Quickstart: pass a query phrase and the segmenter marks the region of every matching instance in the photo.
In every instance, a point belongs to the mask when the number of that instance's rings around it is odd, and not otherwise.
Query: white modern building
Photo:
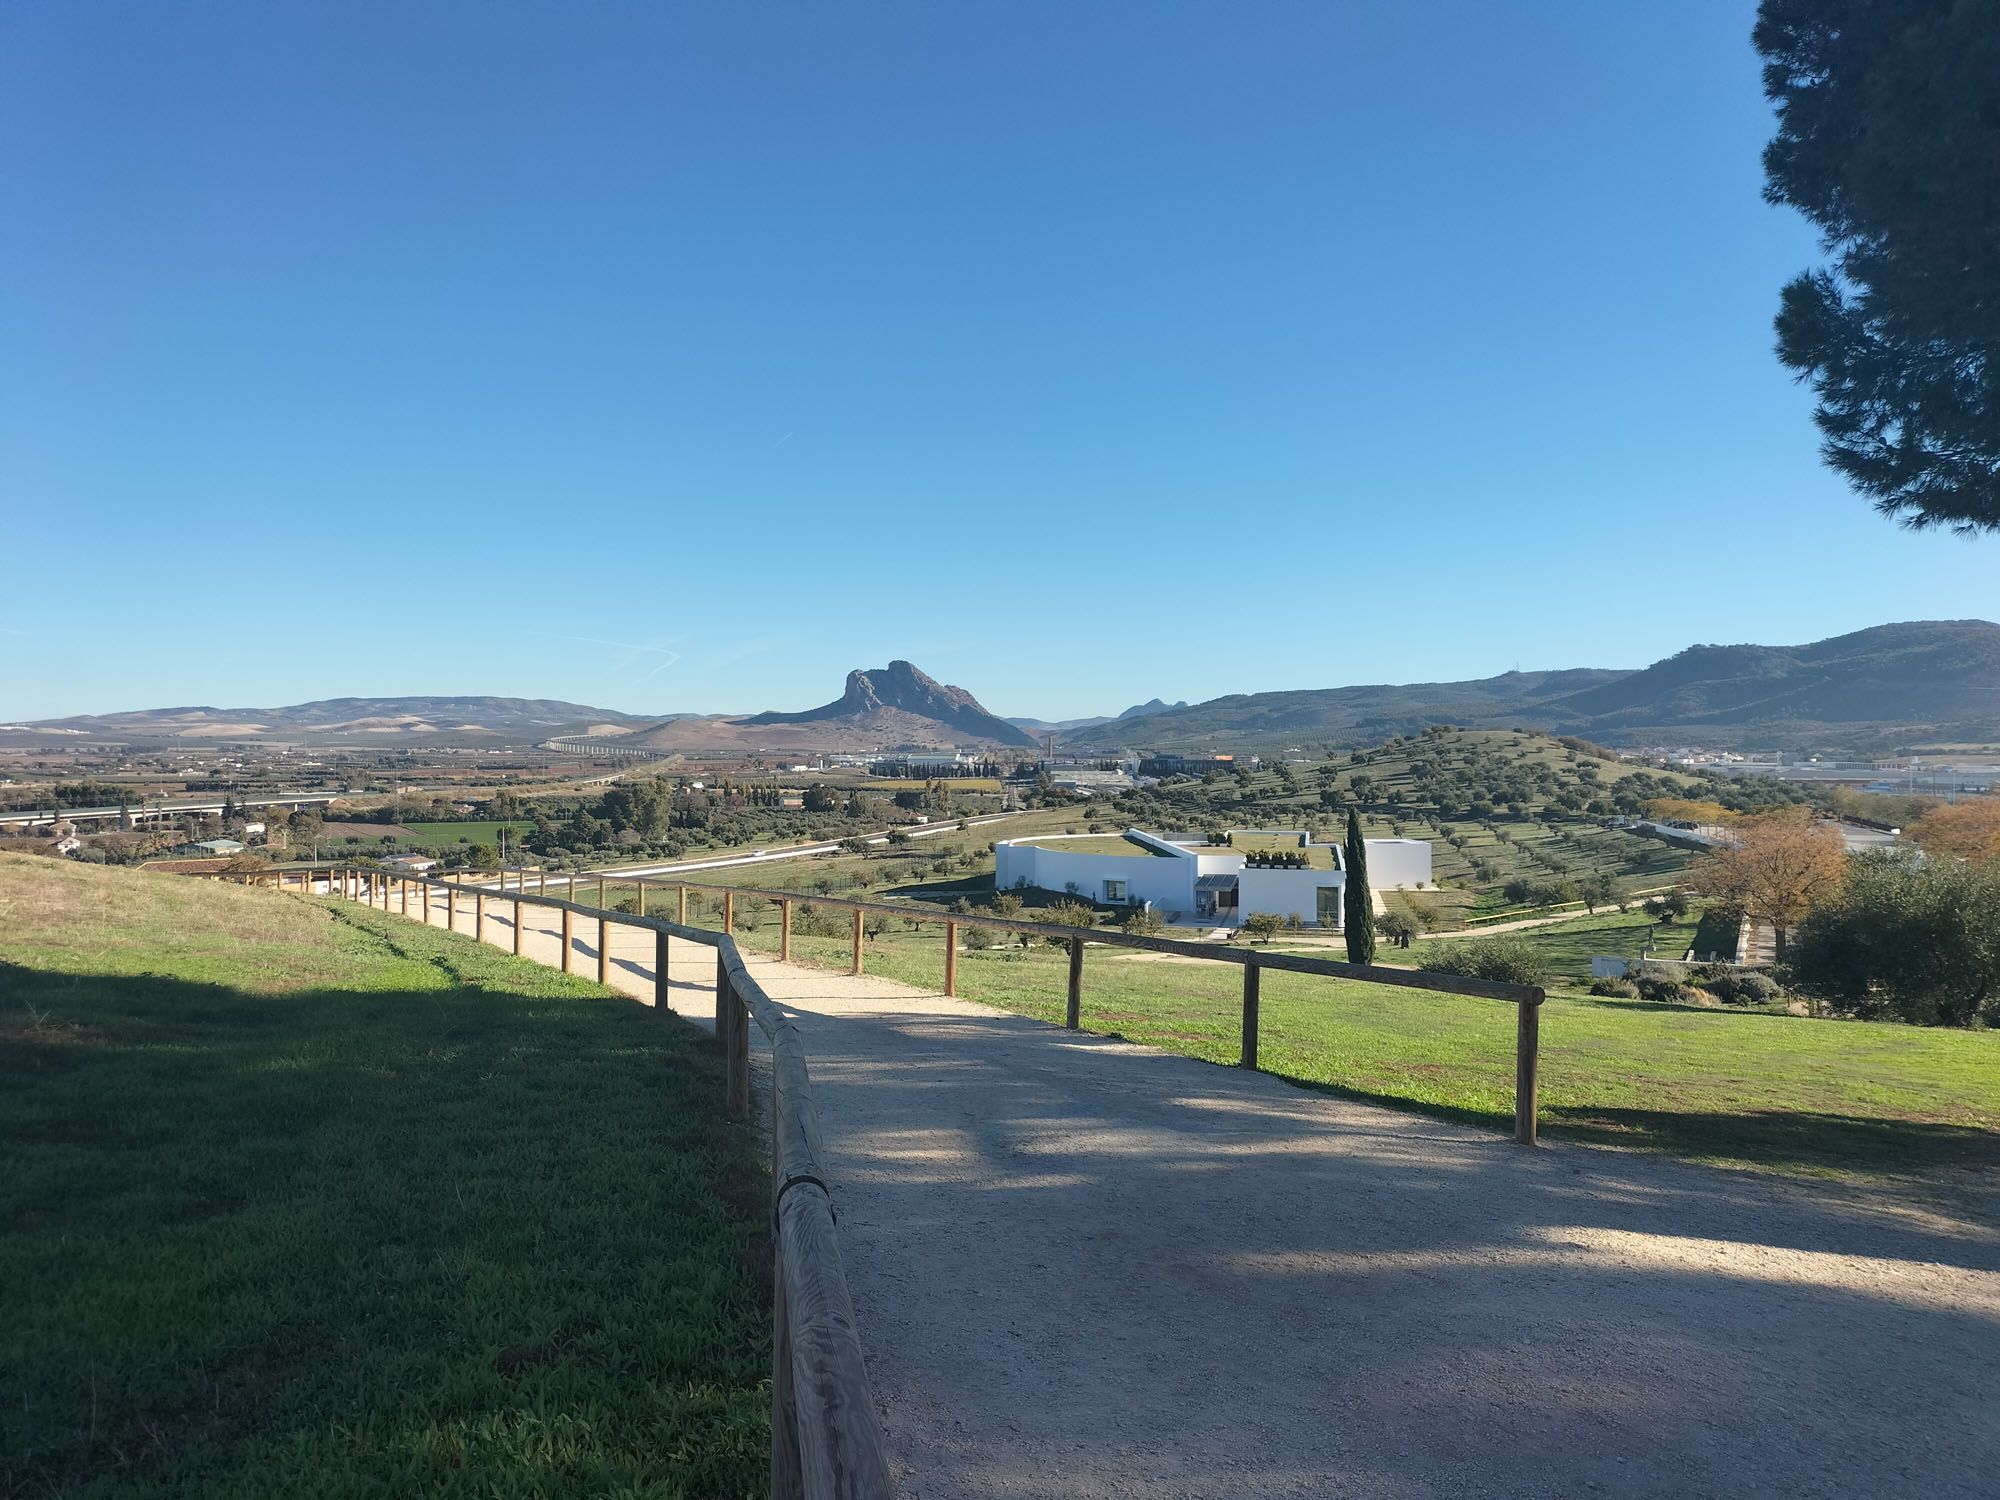
[[[1313,843],[1303,830],[1233,830],[1221,845],[1191,836],[1162,837],[1135,828],[1120,834],[1057,835],[1002,841],[996,845],[996,890],[1035,888],[1110,905],[1150,905],[1169,921],[1189,919],[1228,925],[1259,912],[1330,928],[1341,927],[1345,877],[1340,846]],[[1367,839],[1368,882],[1376,890],[1428,887],[1432,882],[1430,843],[1416,839]]]

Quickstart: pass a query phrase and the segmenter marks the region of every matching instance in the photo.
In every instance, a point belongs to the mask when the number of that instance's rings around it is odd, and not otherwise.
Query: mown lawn
[[[482,820],[401,824],[405,831],[398,839],[399,844],[411,847],[440,848],[465,843],[494,843],[502,830],[518,835],[532,831],[534,824],[527,820]],[[329,834],[337,831],[339,824],[325,824]]]
[[[1698,913],[1678,922],[1655,924],[1639,909],[1628,912],[1606,911],[1540,927],[1518,929],[1510,933],[1482,935],[1478,930],[1450,933],[1416,940],[1408,951],[1384,943],[1376,956],[1385,963],[1423,967],[1425,953],[1441,943],[1476,942],[1499,936],[1521,942],[1541,953],[1549,964],[1554,983],[1563,987],[1588,987],[1592,957],[1613,956],[1635,961],[1645,954],[1649,940],[1653,957],[1678,961],[1693,942],[1699,919]]]
[[[0,855],[0,1399],[0,1496],[737,1496],[762,1492],[768,1460],[768,1185],[750,1134],[718,1124],[720,1061],[707,1037],[573,978],[366,910],[178,879]]]
[[[2000,1172],[2000,1032],[1968,1032],[1595,999],[1572,991],[1551,994],[1541,1020],[1541,1124],[1546,1137],[1656,1149],[1703,1161],[1800,1173],[1928,1181]],[[1261,981],[1260,1065],[1266,1070],[1329,1091],[1504,1129],[1512,1125],[1516,1017],[1512,1005],[1273,972]],[[1241,974],[1235,966],[1087,948],[1082,1014],[1083,1026],[1228,1065],[1240,1057]],[[960,952],[960,995],[1058,1024],[1064,1016],[1067,955],[1040,945]],[[894,920],[867,948],[868,972],[934,989],[942,985],[942,936],[935,923],[913,933]],[[851,938],[803,933],[794,936],[794,958],[845,969]],[[738,933],[748,947],[775,949],[778,924],[758,903],[738,903],[752,928]]]

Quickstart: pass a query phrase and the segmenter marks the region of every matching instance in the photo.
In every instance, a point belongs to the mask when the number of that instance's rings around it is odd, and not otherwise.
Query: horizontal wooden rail
[[[895,1494],[844,1273],[803,1038],[791,1018],[767,996],[746,966],[732,936],[721,932],[518,890],[482,894],[513,903],[516,952],[523,905],[557,911],[568,928],[580,914],[600,922],[599,974],[605,974],[609,925],[641,928],[656,934],[656,1007],[664,1015],[666,939],[677,938],[716,950],[716,1034],[726,1057],[726,1107],[739,1118],[750,1109],[748,1025],[753,1018],[771,1044],[774,1261],[774,1349],[771,1480],[773,1500],[887,1500]],[[367,889],[353,869],[337,865],[321,871],[194,872],[197,876],[284,888],[301,873],[305,889],[324,878],[332,895],[358,894]],[[405,888],[445,889],[450,903],[461,884],[429,876],[407,876]]]
[[[1086,942],[1233,963],[1514,1003],[1540,1003],[1546,996],[1542,987],[1378,965],[1358,965],[1349,962],[1256,950],[1240,945],[1190,941],[1128,933],[1113,929],[1089,928],[830,897],[800,892],[662,880],[658,884],[871,914],[941,924],[985,928],[1054,939],[1064,943],[1081,936]]]
[[[961,927],[976,927],[1043,938],[1070,951],[1065,1025],[1081,1030],[1082,952],[1085,943],[1160,953],[1238,965],[1245,969],[1241,1063],[1245,1068],[1256,1069],[1261,991],[1256,971],[1266,969],[1509,1003],[1517,1006],[1514,1136],[1520,1144],[1535,1145],[1538,1139],[1539,1016],[1526,1014],[1545,1003],[1542,987],[1379,965],[1364,965],[1236,945],[1201,942],[950,911],[781,890],[608,873],[607,880],[633,885],[642,906],[646,889],[662,885],[676,890],[683,925],[669,924],[677,934],[684,929],[688,891],[708,892],[723,897],[725,927],[733,926],[736,899],[746,897],[776,902],[781,910],[780,957],[790,958],[794,905],[852,912],[854,920],[850,973],[864,972],[864,916],[873,915],[942,925],[950,950],[945,963],[945,993],[957,993],[957,933]],[[468,872],[449,884],[494,886],[486,876]],[[541,903],[596,914],[599,908],[541,897]],[[505,871],[494,878],[505,891]],[[600,881],[600,895],[608,900],[608,887]],[[572,892],[579,876],[566,876]]]
[[[1511,1003],[1517,1007],[1515,1141],[1532,1147],[1538,1140],[1539,1009],[1546,997],[1542,987],[1258,950],[1246,947],[944,911],[770,889],[667,880],[680,891],[682,911],[688,890],[722,893],[732,915],[736,897],[751,897],[777,902],[781,908],[781,943],[788,954],[794,904],[850,911],[855,916],[851,973],[863,971],[863,919],[868,914],[942,924],[949,947],[945,969],[947,994],[957,993],[956,935],[961,927],[980,927],[1047,939],[1070,950],[1064,1025],[1080,1031],[1084,944],[1091,943],[1235,964],[1244,968],[1241,1066],[1257,1069],[1261,998],[1260,971],[1268,969]]]

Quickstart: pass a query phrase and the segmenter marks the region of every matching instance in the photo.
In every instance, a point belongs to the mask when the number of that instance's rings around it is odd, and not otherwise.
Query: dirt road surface
[[[761,982],[803,1025],[833,1165],[840,1238],[892,1454],[909,1500],[955,1497],[1534,1496],[1992,1496],[2000,1479],[2000,1234],[1991,1222],[1924,1209],[1852,1188],[1698,1167],[1657,1156],[1555,1144],[1526,1150],[1500,1135],[1307,1092],[1275,1079],[1083,1035],[887,982],[750,960]],[[673,944],[674,1008],[712,1019],[709,950]],[[613,928],[613,982],[650,998],[652,936]],[[559,947],[549,916],[531,912],[526,949],[547,961]],[[596,923],[578,923],[578,972],[595,973]],[[512,942],[498,900],[489,902],[488,941]]]

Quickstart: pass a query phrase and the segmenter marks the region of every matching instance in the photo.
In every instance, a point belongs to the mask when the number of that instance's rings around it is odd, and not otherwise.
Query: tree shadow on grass
[[[2000,1132],[1971,1126],[1792,1109],[1748,1109],[1729,1111],[1621,1108],[1543,1103],[1539,1111],[1539,1132],[1547,1140],[1656,1151],[1692,1159],[1753,1166],[1793,1173],[1847,1173],[1915,1180],[1969,1172],[2000,1175]],[[1358,1103],[1381,1105],[1481,1129],[1512,1132],[1512,1113],[1440,1103],[1387,1087],[1369,1089],[1298,1076],[1278,1067],[1264,1070],[1305,1090]]]
[[[1544,1108],[1544,1128],[1554,1136],[1592,1144],[1659,1149],[1683,1156],[1801,1171],[1834,1171],[1916,1178],[1944,1171],[2000,1172],[2000,1133],[1975,1127],[1804,1110],[1755,1109],[1727,1112],[1626,1109],[1579,1105]]]
[[[766,1466],[768,1180],[748,1133],[721,1120],[719,1054],[712,1037],[621,1000],[508,988],[504,975],[397,987],[258,993],[168,977],[56,973],[0,962],[0,1288],[34,1287],[33,1298],[6,1300],[12,1359],[0,1363],[0,1494],[61,1493],[102,1485],[111,1493],[379,1493],[460,1483],[503,1494],[532,1490],[550,1443],[569,1452],[573,1493],[630,1488],[666,1448],[684,1454],[689,1493],[749,1493]]]

